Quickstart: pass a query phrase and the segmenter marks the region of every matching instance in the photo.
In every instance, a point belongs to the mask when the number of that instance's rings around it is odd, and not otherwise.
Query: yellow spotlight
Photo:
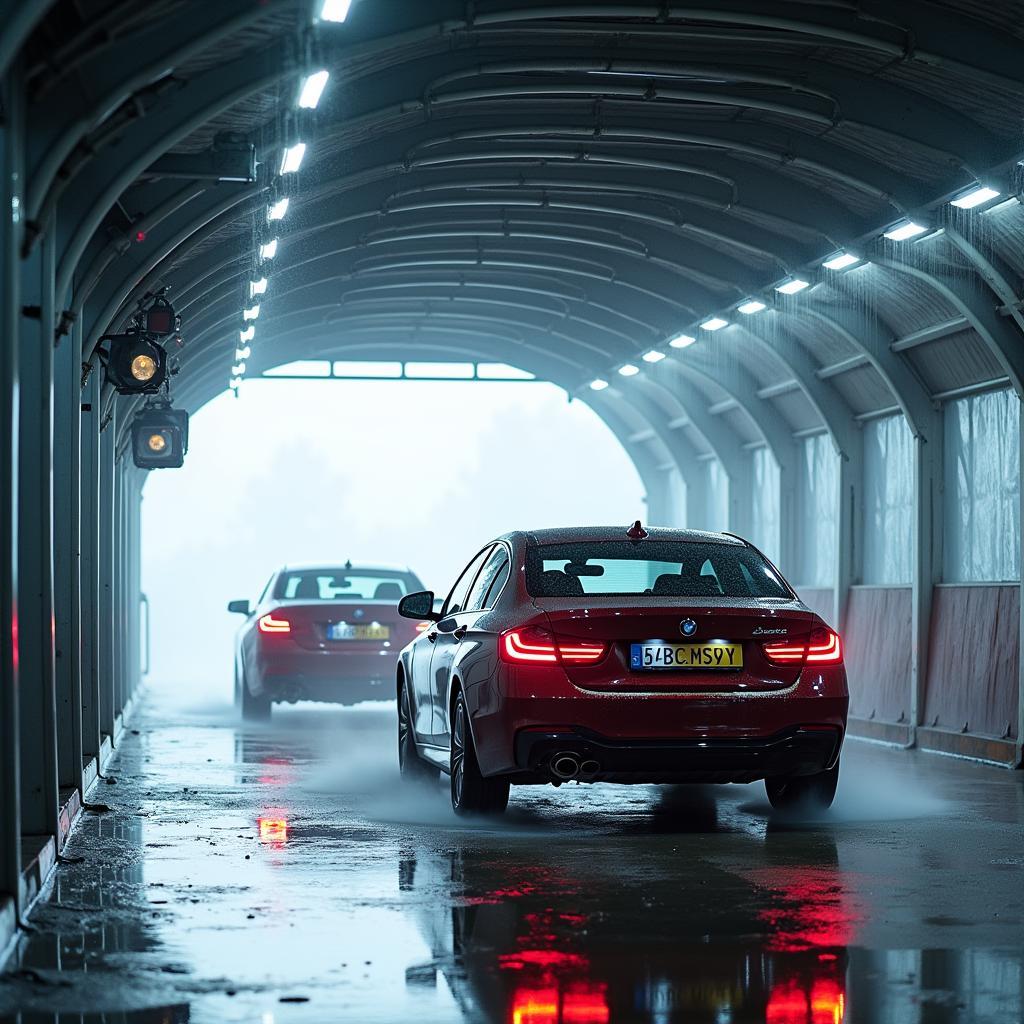
[[[145,354],[139,354],[132,359],[131,366],[131,373],[134,378],[142,383],[151,380],[157,372],[157,364],[155,360],[152,356]]]
[[[165,435],[161,433],[153,433],[148,439],[147,445],[150,451],[154,453],[161,453],[167,448],[167,440]]]

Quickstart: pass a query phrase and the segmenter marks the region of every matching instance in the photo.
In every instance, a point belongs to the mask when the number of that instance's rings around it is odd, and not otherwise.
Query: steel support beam
[[[18,332],[21,391],[19,439],[18,616],[19,679],[19,707],[21,739],[22,832],[27,835],[57,837],[59,812],[53,622],[53,390],[54,244],[51,236],[22,264],[21,317]]]

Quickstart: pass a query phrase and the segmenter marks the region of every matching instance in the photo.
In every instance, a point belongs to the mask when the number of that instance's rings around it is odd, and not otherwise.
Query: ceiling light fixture
[[[700,327],[705,330],[713,332],[728,326],[728,321],[719,317],[711,317],[700,324]]]
[[[788,295],[795,294],[809,287],[809,282],[799,278],[792,278],[775,287],[777,292]]]
[[[285,197],[268,206],[267,217],[268,222],[273,222],[282,220],[286,214],[289,204],[289,198]]]
[[[962,209],[971,209],[997,198],[1001,193],[986,186],[978,185],[951,202],[952,206]]]
[[[239,332],[239,340],[241,344],[244,344],[252,341],[255,336],[255,326],[251,324],[246,328]]]
[[[304,80],[301,87],[298,102],[298,107],[306,109],[316,109],[329,77],[329,72],[325,70],[320,70],[307,76]]]
[[[274,238],[260,246],[259,251],[260,260],[272,260],[276,255],[278,244],[278,239]]]
[[[302,163],[306,149],[306,143],[299,142],[294,145],[286,148],[283,150],[281,163],[279,173],[284,174],[293,173],[298,171]]]
[[[625,377],[631,377],[637,375],[640,371],[639,367],[633,364],[626,364],[618,369],[619,374]]]
[[[351,0],[324,0],[320,15],[320,19],[328,22],[341,23],[345,21],[350,9],[351,4]]]
[[[603,391],[609,387],[609,383],[603,379],[594,379],[589,385],[591,390],[596,391]]]
[[[739,312],[746,315],[751,315],[764,310],[767,304],[758,300],[748,300],[737,307]]]
[[[884,237],[890,240],[897,241],[903,241],[917,236],[926,232],[929,228],[908,220],[900,223],[884,233]]]
[[[248,321],[257,319],[260,311],[260,304],[257,303],[252,306],[243,310],[243,320]]]
[[[264,294],[267,289],[268,282],[266,276],[255,281],[251,281],[249,287],[249,292],[250,298]]]
[[[642,358],[645,362],[652,363],[656,363],[661,361],[665,358],[665,354],[656,350],[651,350],[643,354]]]
[[[680,349],[688,347],[696,342],[696,338],[685,334],[681,334],[672,338],[668,343],[670,347]]]
[[[824,261],[822,265],[827,269],[837,271],[845,269],[861,261],[859,257],[849,252],[841,251]]]

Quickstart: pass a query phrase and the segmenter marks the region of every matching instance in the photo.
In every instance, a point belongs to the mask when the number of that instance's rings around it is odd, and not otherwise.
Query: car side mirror
[[[251,609],[248,600],[233,600],[228,603],[227,610],[231,613],[241,614],[248,617],[251,613]]]
[[[437,621],[440,617],[434,610],[433,606],[434,598],[433,592],[425,591],[405,595],[398,604],[398,611],[401,616],[411,619]]]

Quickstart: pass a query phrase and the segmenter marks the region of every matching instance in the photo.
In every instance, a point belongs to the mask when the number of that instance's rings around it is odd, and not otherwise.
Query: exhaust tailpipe
[[[570,753],[559,753],[552,758],[550,765],[552,773],[559,779],[564,781],[575,778],[580,773],[580,764],[576,756]]]
[[[582,762],[579,767],[581,776],[590,777],[597,775],[601,771],[601,766],[599,762],[593,759],[589,759]]]

